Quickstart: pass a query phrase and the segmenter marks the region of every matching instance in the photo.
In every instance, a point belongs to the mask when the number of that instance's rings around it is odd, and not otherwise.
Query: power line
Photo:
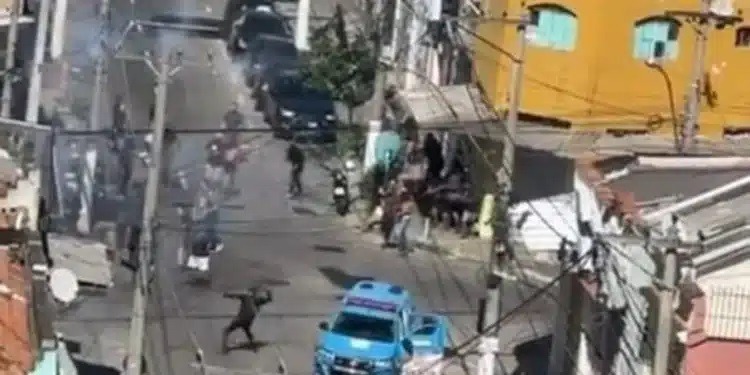
[[[511,310],[499,317],[496,321],[491,323],[480,331],[453,348],[453,352],[457,354],[460,351],[467,348],[476,341],[487,335],[487,333],[499,328],[500,326],[534,301],[540,297],[546,294],[569,272],[570,272],[591,255],[590,251],[589,253],[582,256],[563,269],[555,278],[536,290],[533,294],[521,302]],[[424,375],[440,363],[437,362],[420,371],[417,375]]]
[[[526,78],[530,81],[548,89],[574,98],[590,104],[599,105],[605,107],[622,111],[629,114],[638,115],[646,117],[651,116],[650,114],[641,113],[628,108],[592,99],[559,86],[547,82],[538,78],[530,77],[527,73]],[[456,21],[456,25],[470,35],[488,46],[494,50],[510,58],[514,58],[513,54],[490,40],[478,34],[469,28]]]

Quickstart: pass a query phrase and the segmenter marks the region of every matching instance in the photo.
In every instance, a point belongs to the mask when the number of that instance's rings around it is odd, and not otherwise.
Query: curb
[[[532,283],[545,284],[553,281],[559,272],[559,266],[554,252],[540,252],[536,254],[532,254],[527,250],[521,247],[522,255],[518,256],[512,271],[500,273],[503,278],[514,281],[526,281],[526,279]],[[456,246],[451,247],[443,243],[419,243],[415,247],[420,250],[433,253],[450,259],[482,263],[486,262],[488,258],[487,252],[468,251],[461,246],[466,244],[459,240]],[[341,219],[345,227],[355,230],[359,238],[368,242],[380,243],[381,237],[371,232],[362,232],[361,229],[363,220],[355,212]],[[482,241],[482,245],[489,246],[489,241]],[[377,238],[369,239],[370,235]]]

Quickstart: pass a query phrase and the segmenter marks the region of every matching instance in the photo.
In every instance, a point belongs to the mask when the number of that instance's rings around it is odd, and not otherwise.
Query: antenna
[[[734,15],[735,11],[733,5],[733,0],[712,0],[710,8],[710,12],[715,15],[728,17]]]
[[[78,294],[79,288],[78,280],[75,274],[68,269],[62,268],[54,268],[50,275],[49,285],[53,296],[56,300],[66,305],[69,304],[75,300]]]

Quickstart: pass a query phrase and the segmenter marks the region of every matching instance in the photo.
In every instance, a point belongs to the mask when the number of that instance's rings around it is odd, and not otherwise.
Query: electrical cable
[[[486,154],[471,135],[470,138],[482,156],[485,162],[491,167],[492,166]],[[523,277],[528,285],[534,285],[530,281],[518,259],[516,257],[512,257],[517,264],[520,271]],[[567,221],[551,200],[549,201],[552,206],[566,223],[567,224],[571,224],[567,222]],[[546,224],[553,232],[557,232],[557,235],[562,238],[566,238],[560,235],[560,233],[545,220]],[[543,216],[529,203],[529,205],[532,209],[538,216],[544,220],[544,216]],[[559,299],[553,297],[552,299],[561,307],[563,306]],[[516,140],[510,139],[510,135],[506,132],[504,137],[508,137],[511,142],[515,143]],[[572,355],[567,347],[565,349],[568,355],[572,360]],[[601,358],[603,355],[600,350],[596,350],[597,355]],[[508,172],[508,167],[503,164],[502,167],[507,174]],[[532,321],[529,321],[532,330],[536,331]],[[582,333],[587,336],[588,334],[583,328]],[[587,337],[593,346],[594,341]],[[492,112],[494,113],[496,117],[499,117],[497,113],[493,110]],[[475,106],[475,111],[479,110]],[[578,231],[571,227],[570,227],[576,232]],[[577,366],[575,371],[578,371]],[[587,256],[591,254],[590,251]],[[472,97],[472,103],[474,100]]]
[[[555,278],[536,290],[533,294],[522,301],[512,309],[501,316],[494,322],[491,323],[480,331],[453,348],[454,353],[459,353],[460,351],[469,347],[475,342],[486,336],[490,332],[499,328],[505,322],[513,317],[532,302],[544,295],[557,285],[567,273],[572,271],[591,255],[591,253],[579,257],[575,262],[563,268]],[[436,362],[414,375],[424,375],[440,363]]]
[[[526,201],[529,207],[543,223],[546,226],[561,239],[567,238],[539,211],[531,201]],[[468,137],[482,158],[485,164],[490,168],[494,169],[489,157],[479,144],[474,135],[468,134]],[[545,197],[545,199],[556,212],[556,213],[569,228],[575,233],[579,232],[565,217],[560,211],[550,197]],[[506,128],[502,126],[500,128],[505,138],[515,147],[517,146],[517,141],[511,137]],[[503,160],[499,163],[503,173],[512,177],[510,172],[513,167],[505,164],[507,161]],[[487,106],[493,115],[495,121],[502,122],[501,117],[493,107]],[[471,90],[467,90],[471,100],[474,103],[483,103],[482,99],[478,100],[472,96]],[[504,188],[495,179],[495,182],[501,190]],[[486,132],[490,132],[486,128],[486,124],[482,124]],[[461,44],[466,45],[465,41],[460,40]],[[446,98],[446,104],[450,105]],[[475,105],[475,111],[479,110]]]
[[[608,103],[591,99],[583,95],[575,93],[571,91],[536,78],[525,75],[528,80],[553,91],[564,94],[592,105],[598,105],[612,109],[618,110],[628,114],[637,115],[647,117],[652,115],[631,110],[631,109]],[[478,34],[469,28],[459,22],[455,22],[456,25],[470,35],[488,46],[494,50],[512,59],[516,59],[514,55],[505,49],[488,39]]]
[[[626,113],[647,117],[652,115],[639,112],[623,107],[609,103],[593,100],[583,95],[575,93],[567,89],[549,83],[540,79],[531,77],[527,74],[524,76],[530,81],[548,89],[574,98],[590,104],[599,105],[613,109],[617,109]],[[498,52],[512,60],[516,59],[514,55],[500,46],[475,32],[461,23],[456,21],[444,20],[446,22],[452,22],[466,32]],[[418,14],[412,4],[408,1],[403,1],[403,3],[415,16]],[[421,17],[423,21],[430,22],[431,20],[427,17]],[[497,59],[494,60],[499,63]]]
[[[612,272],[623,293],[623,296],[626,302],[626,310],[639,304],[632,302],[634,297],[630,292],[631,291],[639,295],[642,293],[629,284],[625,276],[621,274],[619,265],[615,265],[611,266]],[[632,316],[633,325],[636,327],[643,338],[643,343],[648,346],[649,351],[654,355],[656,351],[653,342],[655,342],[655,338],[653,333],[649,333],[648,329],[644,329],[634,316]],[[610,255],[614,251],[621,255],[625,254],[615,246],[607,242],[601,242],[605,247],[610,253]],[[628,262],[633,264],[640,268],[644,272],[649,275],[651,275],[644,270],[642,266],[635,262],[630,258],[624,257]],[[675,375],[680,371],[670,366],[669,373]],[[688,368],[686,372],[695,374],[696,373]],[[650,305],[650,303],[647,299],[646,305]],[[631,347],[631,352],[635,352]]]
[[[472,135],[469,135],[470,140],[474,143],[474,147],[478,150],[483,158],[485,163],[491,168],[493,168],[492,164],[487,156]],[[543,215],[534,208],[529,202],[530,206],[543,221],[545,221],[546,225],[561,238],[566,238],[560,234],[549,222],[547,222]],[[502,164],[502,168],[506,174],[509,172],[509,168]],[[535,327],[534,327],[532,322],[530,321],[533,330],[536,331]],[[508,135],[506,131],[505,137],[509,137],[509,133]],[[564,216],[560,217],[565,221]],[[450,108],[450,103],[446,101]],[[515,142],[514,140],[510,139],[511,142]],[[475,105],[475,111],[478,110]],[[455,110],[453,110],[454,115],[455,117]],[[554,202],[550,202],[554,206]],[[571,355],[568,351],[569,357]],[[557,214],[560,214],[559,210]],[[460,350],[459,348],[455,350]],[[471,101],[474,103],[474,100]]]
[[[638,304],[633,303],[632,294],[630,294],[628,290],[641,294],[633,286],[628,283],[624,276],[620,274],[619,269],[617,266],[612,267],[612,271],[618,284],[621,288],[626,304],[625,309],[629,309]],[[654,334],[649,332],[646,328],[643,328],[639,321],[638,322],[634,316],[631,316],[632,323],[643,337],[642,342],[646,345],[653,356],[656,352],[654,345],[655,339]],[[677,375],[678,371],[670,367],[668,370],[670,374]],[[631,352],[635,357],[635,352],[634,348],[630,348]],[[631,345],[625,341],[629,347]],[[647,300],[646,305],[650,304]],[[631,371],[635,372],[631,367]]]

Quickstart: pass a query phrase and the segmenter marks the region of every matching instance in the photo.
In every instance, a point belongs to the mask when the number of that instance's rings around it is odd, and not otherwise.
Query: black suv
[[[299,73],[277,75],[270,83],[264,84],[259,94],[262,98],[264,119],[271,125],[275,136],[287,139],[307,140],[318,143],[326,143],[335,142],[338,121],[335,113],[334,102],[329,92],[311,87]]]
[[[227,40],[227,47],[232,52],[245,52],[253,39],[262,34],[282,37],[291,38],[291,32],[284,17],[274,12],[264,11],[252,10],[244,13],[234,23],[230,34]]]
[[[272,67],[279,66],[290,66],[296,64],[299,59],[299,55],[293,40],[290,38],[262,34],[253,39],[248,45],[244,70],[247,85],[255,95],[257,90],[265,75]]]

